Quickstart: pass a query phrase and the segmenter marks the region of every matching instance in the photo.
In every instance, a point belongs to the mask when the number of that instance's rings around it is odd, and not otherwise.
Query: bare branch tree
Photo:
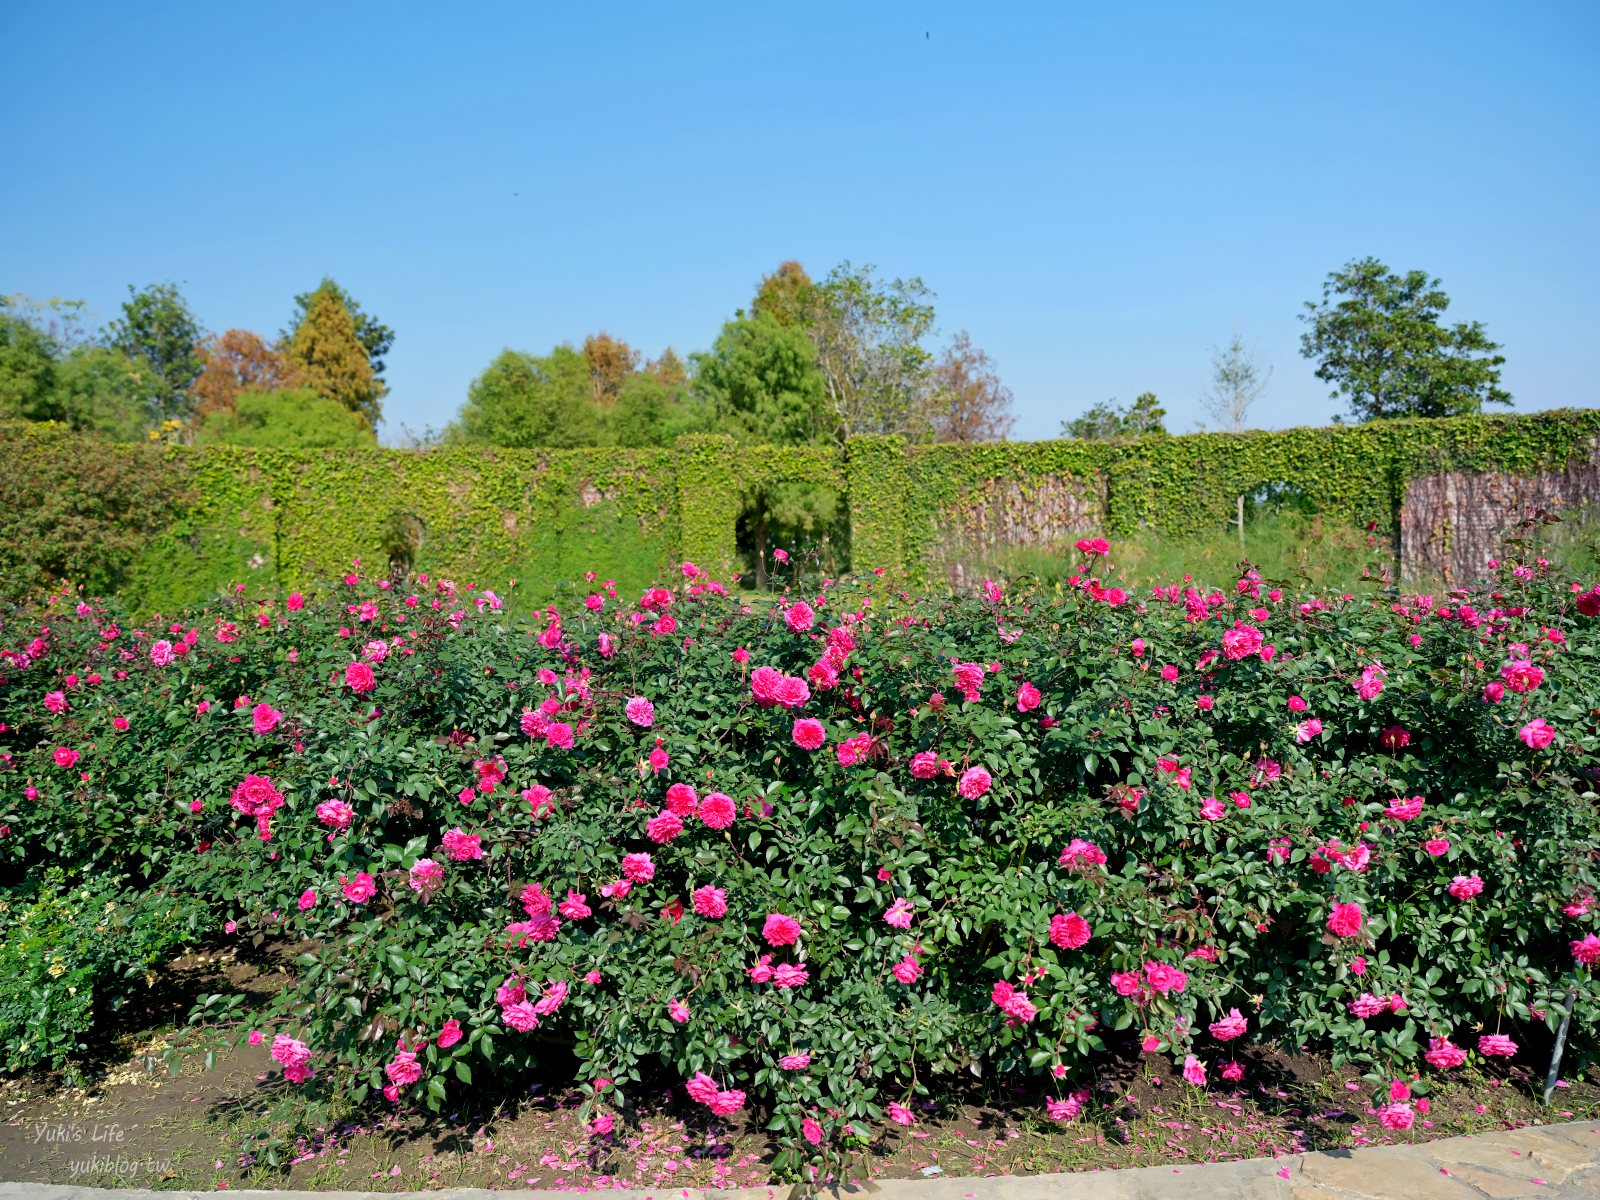
[[[857,434],[902,434],[916,441],[926,434],[930,423],[929,402],[932,390],[932,356],[922,344],[934,325],[933,295],[919,278],[878,282],[870,265],[857,269],[845,261],[815,288],[815,300],[805,325],[815,345],[827,400],[837,417],[842,437]]]
[[[963,330],[955,335],[933,368],[934,388],[931,408],[934,440],[941,442],[981,442],[1006,440],[1014,424],[1011,390],[1003,384],[988,354],[971,343],[968,333]]]
[[[1237,326],[1226,349],[1213,347],[1211,389],[1201,397],[1205,410],[1225,431],[1237,433],[1245,428],[1248,410],[1267,389],[1273,369],[1268,365],[1264,372],[1254,353],[1244,345]]]

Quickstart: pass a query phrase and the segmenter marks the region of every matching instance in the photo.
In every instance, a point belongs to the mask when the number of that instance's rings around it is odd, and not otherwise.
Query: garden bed
[[[1600,1016],[1600,586],[1510,561],[1483,593],[1316,595],[1247,570],[1221,588],[1182,582],[1135,593],[1114,582],[1104,541],[1084,540],[1078,569],[1058,596],[987,582],[977,596],[913,596],[888,579],[793,582],[782,597],[736,595],[694,569],[633,599],[600,582],[529,622],[508,619],[496,594],[420,576],[411,587],[352,574],[312,595],[228,595],[205,608],[147,622],[65,593],[7,613],[0,631],[0,1039],[10,1071],[77,1070],[117,1033],[182,1018],[149,1058],[174,1069],[191,1119],[177,1180],[206,1160],[219,1179],[380,1167],[384,1145],[399,1186],[522,1166],[514,1182],[638,1179],[637,1170],[708,1184],[947,1169],[1068,1167],[1250,1153],[1534,1119],[1526,1088],[1570,1008],[1567,1076],[1580,1080],[1596,1059]],[[211,986],[163,966],[186,947],[246,965]],[[1588,1113],[1593,1095],[1580,1082],[1562,1108]]]
[[[183,1190],[256,1188],[393,1191],[462,1187],[586,1190],[616,1187],[720,1189],[768,1184],[784,1142],[752,1120],[719,1120],[674,1095],[670,1080],[658,1080],[622,1133],[596,1141],[581,1114],[584,1096],[560,1074],[510,1095],[473,1097],[470,1111],[435,1114],[352,1110],[330,1120],[284,1083],[265,1049],[244,1047],[178,1077],[151,1068],[183,1033],[172,1025],[119,1035],[76,1084],[49,1072],[0,1083],[0,1178],[10,1181]],[[1494,1076],[1473,1072],[1435,1093],[1429,1112],[1408,1132],[1383,1129],[1356,1073],[1311,1055],[1287,1056],[1267,1046],[1246,1052],[1247,1078],[1238,1085],[1196,1092],[1164,1056],[1142,1054],[1130,1043],[1101,1063],[1091,1090],[1096,1098],[1078,1122],[1064,1126],[1039,1117],[1039,1097],[1024,1088],[986,1088],[976,1082],[920,1109],[914,1127],[889,1126],[846,1160],[847,1177],[858,1181],[1110,1170],[1163,1164],[1188,1165],[1373,1145],[1414,1144],[1462,1134],[1600,1116],[1600,1075],[1563,1083],[1550,1107],[1539,1101],[1540,1079],[1521,1069]],[[273,960],[246,962],[225,950],[179,960],[160,982],[160,995],[179,996],[198,986],[268,992],[283,981]],[[282,1148],[283,1162],[275,1167],[261,1158],[267,1144]],[[188,1009],[175,1006],[168,1015],[179,1023]]]

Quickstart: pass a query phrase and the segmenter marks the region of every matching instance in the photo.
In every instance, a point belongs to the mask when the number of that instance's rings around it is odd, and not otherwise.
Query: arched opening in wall
[[[1310,518],[1318,514],[1318,506],[1313,496],[1297,484],[1285,481],[1272,481],[1260,484],[1243,498],[1246,521],[1270,520],[1288,516]]]
[[[412,575],[425,535],[425,525],[421,519],[412,514],[397,513],[391,515],[386,523],[383,535],[383,547],[387,557],[389,578],[396,584],[406,581]]]
[[[848,509],[842,491],[819,484],[804,482],[771,483],[745,494],[736,526],[736,554],[742,582],[759,590],[804,581],[804,586],[814,586],[822,577],[836,578],[850,569]]]
[[[1395,549],[1387,531],[1324,514],[1315,492],[1285,479],[1261,482],[1238,499],[1229,532],[1238,549],[1240,560],[1247,561],[1270,580],[1307,581],[1319,585],[1390,587],[1395,576]]]

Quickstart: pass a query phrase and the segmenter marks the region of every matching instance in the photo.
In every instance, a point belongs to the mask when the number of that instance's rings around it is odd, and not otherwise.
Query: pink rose
[[[1209,1027],[1212,1036],[1221,1041],[1233,1040],[1241,1036],[1247,1031],[1248,1023],[1237,1008],[1232,1008],[1226,1017],[1218,1021],[1212,1023]]]
[[[345,683],[357,694],[365,694],[371,692],[376,686],[376,677],[372,667],[365,662],[356,661],[348,664],[344,674]]]
[[[1466,1052],[1452,1043],[1448,1038],[1434,1037],[1430,1039],[1429,1048],[1424,1054],[1425,1060],[1431,1065],[1440,1069],[1451,1069],[1461,1066],[1466,1060]]]
[[[990,773],[982,767],[974,766],[965,771],[958,782],[957,790],[959,795],[968,800],[980,798],[991,788],[992,780]]]
[[[265,734],[273,731],[279,723],[283,714],[272,708],[267,702],[260,702],[255,705],[252,711],[254,733]]]
[[[681,818],[669,810],[661,813],[646,823],[645,830],[646,836],[652,841],[658,844],[664,844],[670,841],[683,831],[684,826]]]
[[[700,801],[696,814],[704,824],[710,828],[720,830],[729,828],[735,822],[736,806],[731,797],[719,792],[712,792]]]
[[[1555,738],[1555,728],[1541,718],[1524,725],[1519,732],[1519,737],[1531,750],[1542,750],[1548,747]]]
[[[826,742],[827,734],[826,728],[821,721],[809,718],[803,718],[796,721],[792,730],[792,739],[795,745],[806,750],[816,750]]]
[[[805,602],[801,601],[793,604],[784,610],[785,623],[792,632],[804,632],[809,630],[814,626],[815,620],[814,610]]]
[[[1326,927],[1336,936],[1347,938],[1359,936],[1362,931],[1364,914],[1358,903],[1336,903],[1332,906]]]
[[[692,907],[698,915],[713,919],[720,918],[727,913],[726,893],[723,889],[707,885],[696,889],[691,894]]]
[[[1051,918],[1048,937],[1052,944],[1062,949],[1076,949],[1086,944],[1092,933],[1089,923],[1081,916],[1075,912],[1064,914],[1057,914]]]
[[[769,945],[776,947],[795,943],[802,932],[800,922],[794,918],[780,913],[772,913],[766,919],[763,926],[763,936]]]

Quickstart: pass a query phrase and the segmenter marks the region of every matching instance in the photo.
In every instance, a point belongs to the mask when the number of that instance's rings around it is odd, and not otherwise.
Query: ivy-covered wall
[[[117,472],[169,472],[170,512],[144,515],[117,586],[139,612],[170,610],[233,581],[295,587],[345,570],[359,557],[365,570],[386,570],[393,556],[415,568],[500,588],[515,578],[522,608],[547,601],[589,569],[633,591],[687,559],[722,574],[734,568],[738,514],[762,486],[809,481],[847,496],[854,569],[882,567],[923,583],[950,576],[949,563],[1008,545],[1062,546],[1085,533],[1152,529],[1178,536],[1221,530],[1241,496],[1273,484],[1294,484],[1329,518],[1368,523],[1394,536],[1411,481],[1448,472],[1494,472],[1527,478],[1593,459],[1600,444],[1600,410],[1565,410],[1531,415],[1385,422],[1351,427],[1149,438],[1131,442],[1054,442],[909,446],[900,438],[851,438],[844,448],[745,446],[723,436],[685,436],[672,449],[358,451],[326,452],[108,446],[51,426],[0,426],[0,482],[7,497],[27,496],[29,485],[68,497],[64,507],[127,537],[127,513],[117,513]],[[0,587],[52,531],[28,525],[29,512],[0,513]]]
[[[236,448],[132,447],[85,440],[58,427],[0,427],[0,472],[35,473],[39,464],[84,461],[167,472],[181,496],[131,557],[116,584],[121,597],[139,612],[169,611],[235,581],[292,588],[347,571],[358,558],[364,572],[386,572],[394,555],[413,568],[505,590],[512,579],[522,607],[546,602],[589,569],[628,588],[641,588],[665,574],[683,542],[677,479],[690,478],[673,450],[585,450],[271,451]],[[0,514],[0,591],[19,557],[51,532],[26,529],[26,514]],[[110,525],[120,518],[99,497],[84,495],[82,506]],[[54,486],[70,489],[79,481],[61,478]]]
[[[906,499],[898,517],[883,509],[887,521],[900,521],[896,531],[852,530],[857,544],[903,545],[905,566],[914,581],[948,578],[948,560],[1001,545],[1059,546],[1087,533],[1126,534],[1145,527],[1178,538],[1223,530],[1236,511],[1237,499],[1273,485],[1290,484],[1305,493],[1316,510],[1331,519],[1375,525],[1385,536],[1396,537],[1407,491],[1414,480],[1443,473],[1493,471],[1530,478],[1591,458],[1600,435],[1600,410],[1588,409],[1517,415],[1387,421],[1364,425],[1151,438],[1109,442],[1064,441],[916,447],[909,451]],[[859,516],[876,520],[878,510],[865,510]]]

